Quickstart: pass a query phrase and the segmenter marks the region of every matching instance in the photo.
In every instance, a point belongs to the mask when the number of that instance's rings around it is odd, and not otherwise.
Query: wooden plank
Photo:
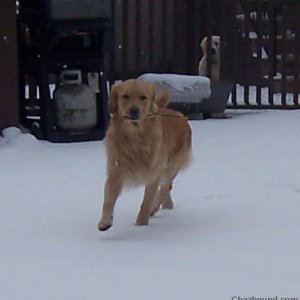
[[[14,1],[8,0],[1,0],[0,3],[0,77],[0,133],[3,128],[10,126],[17,126],[19,123],[19,108],[18,85],[17,47],[16,34],[16,16],[15,12]]]
[[[263,42],[263,36],[262,38],[263,30],[263,16],[264,18],[263,3],[260,1],[258,1],[257,6],[257,20],[256,24],[258,28],[257,32],[257,58],[261,63],[262,58]],[[261,99],[262,89],[261,82],[262,81],[258,80],[256,88],[256,101],[258,105],[261,105]],[[258,77],[261,79],[263,77],[262,68],[259,68],[258,73]]]
[[[142,4],[143,5],[139,4],[139,23],[136,25],[140,27],[139,32],[140,35],[139,38],[140,47],[139,45],[140,53],[140,68],[143,70],[147,71],[151,69],[150,64],[151,49],[150,44],[150,39],[149,35],[150,29],[150,12],[149,5],[150,7],[149,1],[152,1],[150,0],[144,0]]]
[[[236,18],[237,12],[238,14],[237,0],[233,0],[232,3],[233,14],[230,14],[231,18],[232,26],[233,30],[232,35],[228,36],[227,37],[227,52],[232,54],[235,59],[235,61],[231,60],[229,61],[233,61],[233,74],[231,78],[230,78],[228,74],[227,77],[235,82],[237,82],[238,72],[238,68],[239,60],[238,55],[239,53],[238,48],[238,44],[240,40],[239,36],[237,19]],[[235,83],[233,87],[232,94],[232,101],[233,105],[237,105],[237,84]],[[225,55],[223,60],[223,54],[222,56],[222,61],[225,60]],[[227,69],[230,70],[229,66],[227,66]],[[230,49],[230,45],[232,45],[232,49]],[[222,77],[222,73],[221,71],[221,75]],[[225,42],[224,40],[223,43]]]
[[[281,95],[282,105],[286,105],[287,82],[287,73],[286,69],[287,65],[287,35],[286,37],[287,31],[286,20],[289,16],[286,16],[286,11],[284,8],[282,11],[282,20],[280,25],[281,32],[280,32],[282,37],[281,42],[280,40],[282,47],[281,52],[277,52],[281,54],[282,58],[281,79]],[[277,39],[277,43],[279,44],[279,42]]]
[[[120,75],[124,73],[125,64],[124,61],[124,51],[126,51],[126,45],[127,47],[125,40],[126,36],[124,36],[124,21],[123,23],[124,17],[124,5],[123,1],[121,1],[115,0],[114,5],[115,16],[114,21],[114,56],[114,67],[116,74],[115,73],[116,78],[113,80],[120,79],[122,75]]]
[[[198,25],[197,16],[199,16],[199,11],[197,11],[199,1],[195,0],[193,1],[189,0],[191,1],[186,1],[187,3],[187,21],[186,42],[188,46],[189,44],[189,49],[187,50],[186,59],[186,73],[189,74],[198,74],[198,65],[199,59],[198,61],[199,45],[201,43],[197,41],[199,41],[199,30]]]
[[[162,65],[164,64],[163,59],[163,33],[165,29],[164,27],[163,29],[162,11],[163,7],[162,2],[162,0],[152,0],[153,4],[152,12],[153,16],[152,20],[153,34],[153,39],[151,44],[152,48],[151,55],[153,56],[152,67],[155,72],[157,72],[161,71]]]
[[[251,55],[250,57],[251,52],[250,33],[250,25],[251,27],[250,15],[251,11],[250,10],[250,5],[249,1],[245,1],[244,5],[245,25],[244,40],[245,38],[244,44],[245,42],[244,60],[245,59],[244,71],[244,75],[247,81],[247,82],[244,83],[244,101],[246,105],[249,105],[249,70],[251,63]]]
[[[202,53],[200,45],[202,38],[203,33],[202,32],[202,20],[201,16],[202,10],[202,0],[198,0],[194,2],[195,6],[194,8],[195,24],[190,26],[193,26],[194,32],[193,31],[194,37],[193,42],[194,54],[194,59],[195,57],[193,64],[195,74],[199,75],[198,74],[198,68],[199,62],[202,57]]]
[[[125,68],[129,74],[133,74],[137,73],[137,63],[136,59],[137,57],[136,52],[138,51],[138,47],[136,41],[137,32],[136,23],[137,12],[136,9],[136,2],[140,0],[127,0],[123,2],[127,4],[126,5],[125,12],[126,12],[125,16],[126,20],[124,20],[125,25],[124,28],[124,35],[126,35],[126,39],[125,40],[127,45],[126,48],[126,55],[124,55],[125,61],[124,63],[126,67]]]
[[[168,13],[167,6],[167,0],[160,0],[161,2],[161,17],[162,35],[161,33],[162,38],[162,42],[161,47],[162,47],[161,58],[161,65],[162,71],[165,71],[166,70],[168,66],[167,53],[167,16],[169,12]]]
[[[173,72],[174,62],[176,59],[175,51],[174,51],[176,43],[176,36],[175,25],[176,21],[175,10],[175,1],[177,0],[165,0],[164,3],[164,8],[166,11],[165,33],[166,39],[165,43],[166,47],[165,52],[166,58],[165,56],[166,71],[169,72]]]
[[[212,20],[212,0],[207,0],[206,3],[206,22],[207,26],[206,28],[207,46],[207,77],[211,78],[212,71],[211,64],[212,60],[211,57],[211,53],[210,48],[211,50],[212,37],[211,37],[213,32],[212,25],[213,25]]]
[[[294,88],[293,99],[294,105],[299,106],[300,106],[300,74],[299,69],[300,71],[300,23],[297,19],[294,24],[295,35],[296,45],[294,53],[295,59],[295,68],[296,66],[294,73]],[[298,18],[299,17],[300,9],[300,5],[298,2],[295,10],[298,14]]]
[[[141,31],[141,21],[142,23],[141,14],[141,2],[138,0],[137,0],[135,4],[135,26],[134,24],[135,30],[135,39],[134,43],[135,53],[134,52],[135,58],[136,72],[139,73],[139,70],[141,67],[142,56],[143,52],[141,46],[141,36],[142,38]]]
[[[187,8],[186,1],[184,0],[179,0],[175,1],[175,33],[176,41],[174,49],[175,53],[176,58],[178,59],[174,60],[173,71],[177,73],[185,73],[186,64],[187,60],[187,51],[189,47],[186,42],[187,28]]]
[[[268,33],[269,37],[268,42],[268,53],[269,59],[268,57],[269,65],[269,80],[268,85],[269,89],[268,98],[269,104],[272,105],[274,104],[273,97],[273,78],[276,72],[276,16],[275,14],[276,0],[270,0],[269,5],[268,11],[269,23]]]

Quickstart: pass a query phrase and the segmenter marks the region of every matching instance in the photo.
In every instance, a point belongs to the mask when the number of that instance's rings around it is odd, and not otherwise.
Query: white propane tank
[[[74,84],[69,81],[69,82],[57,87],[54,91],[53,95],[56,111],[56,123],[59,128],[63,130],[72,132],[77,133],[86,131],[96,126],[97,122],[97,104],[96,95],[87,84]]]

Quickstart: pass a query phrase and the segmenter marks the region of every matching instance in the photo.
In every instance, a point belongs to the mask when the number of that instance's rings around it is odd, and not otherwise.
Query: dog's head
[[[136,123],[140,122],[144,120],[146,116],[155,112],[157,107],[156,103],[155,94],[155,88],[153,84],[141,80],[135,79],[130,79],[118,84],[114,85],[111,91],[108,103],[109,112],[112,114],[116,114],[126,122]]]
[[[220,36],[214,35],[212,36],[211,37],[211,55],[219,57],[220,53],[220,40],[221,40]],[[203,51],[203,54],[205,57],[208,56],[208,51],[209,53],[207,37],[204,37],[202,40],[200,45]]]

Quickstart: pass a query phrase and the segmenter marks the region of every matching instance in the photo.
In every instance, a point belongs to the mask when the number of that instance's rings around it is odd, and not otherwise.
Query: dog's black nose
[[[211,51],[212,54],[216,54],[216,49],[214,48],[212,48]]]
[[[137,120],[139,117],[139,108],[135,107],[131,107],[133,108],[130,108],[129,113],[129,118],[133,120]]]

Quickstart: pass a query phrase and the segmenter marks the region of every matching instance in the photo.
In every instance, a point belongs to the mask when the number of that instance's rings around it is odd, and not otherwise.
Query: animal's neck
[[[219,60],[217,58],[211,57],[210,60],[211,65],[215,65],[219,64]],[[209,60],[207,57],[206,59],[207,63]]]
[[[125,122],[122,120],[118,120],[119,124],[116,128],[119,128],[119,134],[120,134],[126,139],[128,138],[136,140],[140,139],[142,137],[144,140],[147,139],[147,133],[152,125],[154,120],[147,118],[140,122]]]

